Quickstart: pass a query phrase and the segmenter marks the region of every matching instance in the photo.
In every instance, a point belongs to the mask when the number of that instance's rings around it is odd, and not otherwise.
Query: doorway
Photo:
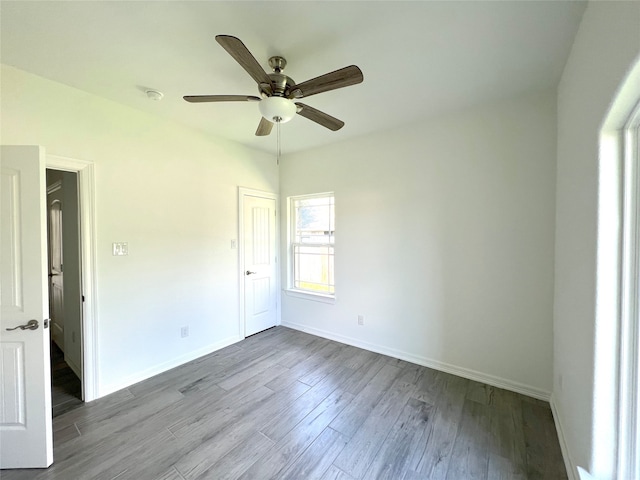
[[[239,188],[239,221],[240,309],[241,315],[240,335],[244,338],[277,325],[279,321],[279,307],[278,296],[279,292],[278,257],[278,236],[276,219],[277,211],[277,195],[271,193]]]
[[[79,239],[78,250],[80,254],[81,310],[81,357],[78,370],[81,375],[82,398],[86,403],[99,398],[99,382],[97,340],[98,333],[97,316],[97,299],[96,269],[95,200],[95,179],[94,166],[92,162],[53,155],[46,155],[46,169],[75,174],[76,178],[78,208],[77,215],[79,227],[78,237]]]
[[[82,404],[82,358],[83,354],[81,264],[78,183],[78,173],[47,169],[46,174],[47,196],[47,238],[48,282],[50,322],[50,349],[52,396],[52,415],[55,417],[73,409]]]

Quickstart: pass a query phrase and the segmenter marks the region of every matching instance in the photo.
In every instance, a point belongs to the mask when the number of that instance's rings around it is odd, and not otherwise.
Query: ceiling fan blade
[[[272,129],[274,124],[263,117],[261,117],[261,119],[255,134],[257,136],[265,136],[269,135]]]
[[[344,126],[344,122],[312,107],[301,103],[296,103],[296,105],[299,109],[297,113],[302,116],[319,124],[333,131],[337,131]]]
[[[320,93],[357,84],[362,82],[364,78],[361,70],[357,66],[352,65],[318,77],[303,82],[292,87],[289,98],[301,98]]]
[[[227,35],[216,35],[216,40],[249,74],[258,84],[265,83],[271,86],[271,79],[257,61],[247,48],[238,38]]]
[[[260,101],[261,99],[255,96],[229,95],[195,95],[191,96],[184,96],[183,99],[188,102],[194,103],[209,102],[216,102],[239,101]]]

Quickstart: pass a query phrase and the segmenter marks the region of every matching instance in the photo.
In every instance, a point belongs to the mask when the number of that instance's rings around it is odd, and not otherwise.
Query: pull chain
[[[277,147],[277,165],[279,165],[280,158],[281,154],[281,136],[280,129],[281,117],[274,117],[274,120],[276,124]]]

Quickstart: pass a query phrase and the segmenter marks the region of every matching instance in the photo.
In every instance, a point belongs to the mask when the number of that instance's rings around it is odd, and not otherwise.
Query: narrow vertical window
[[[290,219],[291,223],[290,236],[290,261],[291,275],[290,288],[307,293],[333,296],[335,291],[334,256],[335,224],[335,201],[333,193],[326,193],[315,195],[290,197]]]
[[[640,478],[640,103],[638,103],[624,131],[623,203],[622,276],[621,301],[620,369],[620,416],[618,453],[619,457],[618,472],[619,478]]]

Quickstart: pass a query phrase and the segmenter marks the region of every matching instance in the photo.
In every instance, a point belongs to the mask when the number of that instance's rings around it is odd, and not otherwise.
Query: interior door
[[[1,211],[0,246],[1,310],[0,329],[0,468],[29,468],[47,467],[53,462],[53,451],[49,343],[49,332],[44,321],[48,315],[47,282],[45,177],[44,150],[33,146],[3,146],[0,151],[1,167],[0,207]],[[23,329],[15,327],[27,325],[30,320],[35,328]]]
[[[245,337],[277,325],[277,293],[276,234],[275,212],[276,204],[275,198],[268,198],[250,195],[242,195],[243,221],[244,299]]]
[[[62,181],[58,181],[47,190],[47,214],[49,275],[49,305],[51,338],[63,352],[66,352],[65,345],[65,334],[64,330],[65,320],[64,291],[63,256],[63,200]]]

